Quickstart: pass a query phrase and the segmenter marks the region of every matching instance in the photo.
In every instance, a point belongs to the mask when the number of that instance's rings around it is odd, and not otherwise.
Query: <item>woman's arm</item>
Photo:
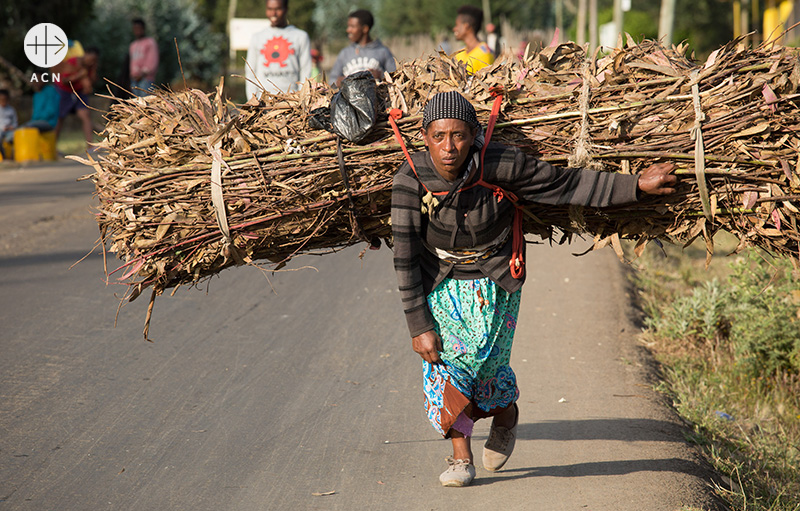
[[[510,154],[514,154],[513,162],[509,161],[509,152],[505,152],[499,170],[504,180],[508,179],[512,190],[527,201],[555,205],[569,204],[593,207],[604,207],[632,203],[638,201],[638,176],[562,167],[539,160],[516,149]]]
[[[395,175],[392,190],[392,230],[394,241],[394,265],[403,307],[412,339],[431,330],[435,327],[429,308],[423,287],[421,260],[423,248],[422,243],[422,214],[420,209],[419,182],[412,174],[410,168],[406,162]]]
[[[639,192],[661,195],[673,193],[677,178],[670,173],[675,167],[670,163],[660,163],[649,166],[640,175],[629,175],[612,172],[605,172],[556,166],[529,156],[518,150],[505,150],[498,166],[498,173],[501,181],[507,181],[509,188],[527,201],[556,205],[570,204],[594,207],[603,207],[621,205],[636,202],[639,198]]]

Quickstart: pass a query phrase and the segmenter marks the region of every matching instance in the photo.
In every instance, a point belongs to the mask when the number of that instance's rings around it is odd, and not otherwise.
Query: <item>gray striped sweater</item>
[[[442,260],[423,246],[423,239],[429,246],[447,250],[467,249],[489,243],[498,238],[513,220],[514,208],[507,198],[498,202],[491,190],[481,186],[455,192],[430,216],[421,212],[421,201],[426,192],[421,182],[432,192],[449,191],[453,185],[438,174],[427,150],[411,155],[419,180],[406,161],[394,176],[392,192],[392,227],[394,242],[394,263],[403,306],[411,337],[417,336],[434,328],[434,322],[425,297],[446,277],[465,280],[489,277],[506,291],[513,292],[520,288],[524,280],[511,277],[509,265],[512,250],[509,236],[503,248],[488,258],[471,264],[453,264]],[[491,143],[486,151],[484,180],[516,194],[521,201],[551,205],[579,205],[593,207],[606,207],[636,202],[638,195],[638,176],[558,167],[529,156],[515,148]],[[478,180],[476,171],[469,181]]]

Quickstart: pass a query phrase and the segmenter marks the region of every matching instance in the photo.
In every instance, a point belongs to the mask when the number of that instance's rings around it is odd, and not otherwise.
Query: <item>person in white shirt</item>
[[[246,76],[246,90],[248,101],[253,95],[260,96],[262,88],[272,94],[298,90],[304,81],[311,77],[312,65],[310,40],[307,32],[287,23],[288,0],[266,0],[266,15],[272,26],[259,32],[252,36],[247,55]]]

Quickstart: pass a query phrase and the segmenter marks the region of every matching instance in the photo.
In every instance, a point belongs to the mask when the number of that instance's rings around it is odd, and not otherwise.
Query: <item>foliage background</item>
[[[101,74],[114,81],[119,76],[126,49],[132,38],[130,20],[138,15],[148,22],[148,32],[158,40],[162,62],[157,83],[175,83],[181,80],[174,42],[177,38],[186,79],[213,85],[229,66],[226,29],[230,0],[40,0],[36,2],[13,0],[0,4],[0,54],[27,74],[34,71],[24,55],[22,42],[28,29],[37,23],[46,22],[57,23],[70,37],[78,39],[86,46],[98,46],[101,50]],[[482,7],[481,0],[441,0],[434,2],[423,0],[290,0],[288,21],[308,32],[317,45],[329,42],[345,45],[346,15],[357,7],[372,10],[376,17],[375,35],[384,38],[424,34],[435,40],[450,32],[457,7],[466,3]],[[730,0],[677,0],[675,41],[687,40],[700,56],[732,38],[732,5]],[[512,28],[522,31],[549,30],[555,26],[555,2],[551,0],[491,0],[492,22],[507,21]],[[626,13],[624,29],[636,38],[656,38],[660,0],[635,0],[634,9]],[[234,16],[264,18],[264,0],[237,0]],[[569,36],[573,39],[577,0],[564,0],[564,22]],[[600,24],[610,20],[613,0],[598,0]]]

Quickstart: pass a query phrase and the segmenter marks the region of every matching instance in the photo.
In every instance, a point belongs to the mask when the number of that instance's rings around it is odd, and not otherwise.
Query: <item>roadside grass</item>
[[[800,511],[800,280],[786,260],[773,260],[760,251],[750,250],[728,257],[716,255],[709,268],[705,269],[705,244],[696,243],[684,249],[678,246],[648,247],[643,256],[634,262],[633,279],[639,293],[639,304],[645,315],[645,330],[640,339],[653,351],[662,366],[665,379],[660,389],[671,397],[678,412],[694,426],[688,439],[701,447],[725,483],[715,489],[731,508],[738,510]],[[731,253],[736,246],[735,238],[718,235],[715,240],[719,254]]]
[[[59,153],[65,155],[76,155],[85,157],[86,151],[86,142],[83,133],[80,129],[64,129],[60,135],[56,145],[56,148]]]
[[[63,155],[74,155],[85,157],[87,149],[80,121],[76,115],[70,115],[65,119],[63,127],[57,142],[57,151]],[[89,103],[92,108],[91,113],[91,117],[94,130],[93,142],[99,142],[103,138],[96,133],[103,131],[105,124],[104,113],[109,109],[109,102],[104,98],[92,96]]]

